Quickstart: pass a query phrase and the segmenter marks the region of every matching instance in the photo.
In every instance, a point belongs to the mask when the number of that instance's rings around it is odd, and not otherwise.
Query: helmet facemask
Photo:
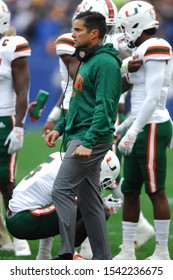
[[[103,193],[105,189],[109,188],[110,189],[114,188],[115,186],[115,180],[112,178],[105,178],[104,180],[100,182],[101,193],[102,192]]]

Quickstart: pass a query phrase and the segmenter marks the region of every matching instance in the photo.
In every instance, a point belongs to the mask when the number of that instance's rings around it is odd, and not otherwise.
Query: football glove
[[[126,119],[127,120],[123,121],[120,125],[115,126],[114,138],[114,142],[115,142],[121,138],[127,131],[132,124],[133,120],[132,122],[132,119],[130,114]]]
[[[117,126],[116,126],[114,134],[114,143],[118,141],[126,132],[128,129],[124,123],[121,124]]]
[[[118,146],[119,151],[126,156],[130,155],[130,153],[131,153],[135,142],[137,137],[137,135],[132,133],[128,130],[124,137],[121,140]]]
[[[103,198],[103,200],[105,204],[109,209],[110,214],[116,214],[118,210],[122,207],[122,200],[121,198],[117,199],[113,198],[112,194],[108,195],[108,196]]]
[[[8,145],[9,144],[8,150],[8,154],[13,154],[23,147],[23,140],[24,132],[24,128],[20,127],[14,127],[13,129],[8,136],[5,142],[4,146]]]

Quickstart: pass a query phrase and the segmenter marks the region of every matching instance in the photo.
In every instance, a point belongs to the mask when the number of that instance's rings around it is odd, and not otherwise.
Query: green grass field
[[[58,150],[60,143],[57,142],[57,147],[52,149],[47,147],[44,140],[41,136],[41,128],[36,130],[32,130],[25,136],[25,140],[23,150],[19,153],[17,173],[17,182],[19,182],[28,172],[34,168],[47,157],[47,155]],[[112,252],[113,256],[119,252],[119,246],[121,243],[121,221],[122,211],[120,210],[116,215],[112,215],[107,224],[109,235]],[[167,193],[169,200],[171,209],[171,213],[173,213],[173,193],[172,178],[173,156],[173,150],[168,150],[168,159],[167,182]],[[0,251],[0,259],[7,260],[29,259],[34,260],[36,256],[38,248],[38,241],[29,241],[32,253],[31,257],[15,257],[13,252],[8,252]],[[154,249],[154,236],[146,244],[140,248],[136,250],[137,259],[142,260],[151,255]],[[153,224],[153,214],[151,204],[147,196],[143,193],[141,196],[141,206],[144,214],[147,219]],[[173,259],[173,221],[171,221],[170,233],[169,246],[170,251],[171,259]],[[54,257],[58,254],[59,245],[60,237],[56,236],[52,252],[52,256]]]

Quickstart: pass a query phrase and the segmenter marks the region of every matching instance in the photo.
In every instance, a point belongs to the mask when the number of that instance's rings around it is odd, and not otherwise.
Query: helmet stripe
[[[113,6],[110,0],[105,0],[106,3],[108,7],[109,14],[109,18],[114,18],[115,14],[114,16],[114,11]]]

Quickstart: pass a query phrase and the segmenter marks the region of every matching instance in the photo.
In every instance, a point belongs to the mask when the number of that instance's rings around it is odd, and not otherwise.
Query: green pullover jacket
[[[94,52],[92,56],[86,61],[81,63],[78,69],[73,85],[73,90],[70,102],[69,111],[66,118],[57,123],[54,129],[58,131],[61,136],[64,132],[69,142],[71,139],[78,139],[82,140],[82,145],[88,148],[92,149],[95,144],[111,142],[113,138],[114,126],[117,116],[119,99],[122,92],[122,77],[120,69],[122,62],[117,56],[119,52],[113,47],[113,44],[108,43]]]

